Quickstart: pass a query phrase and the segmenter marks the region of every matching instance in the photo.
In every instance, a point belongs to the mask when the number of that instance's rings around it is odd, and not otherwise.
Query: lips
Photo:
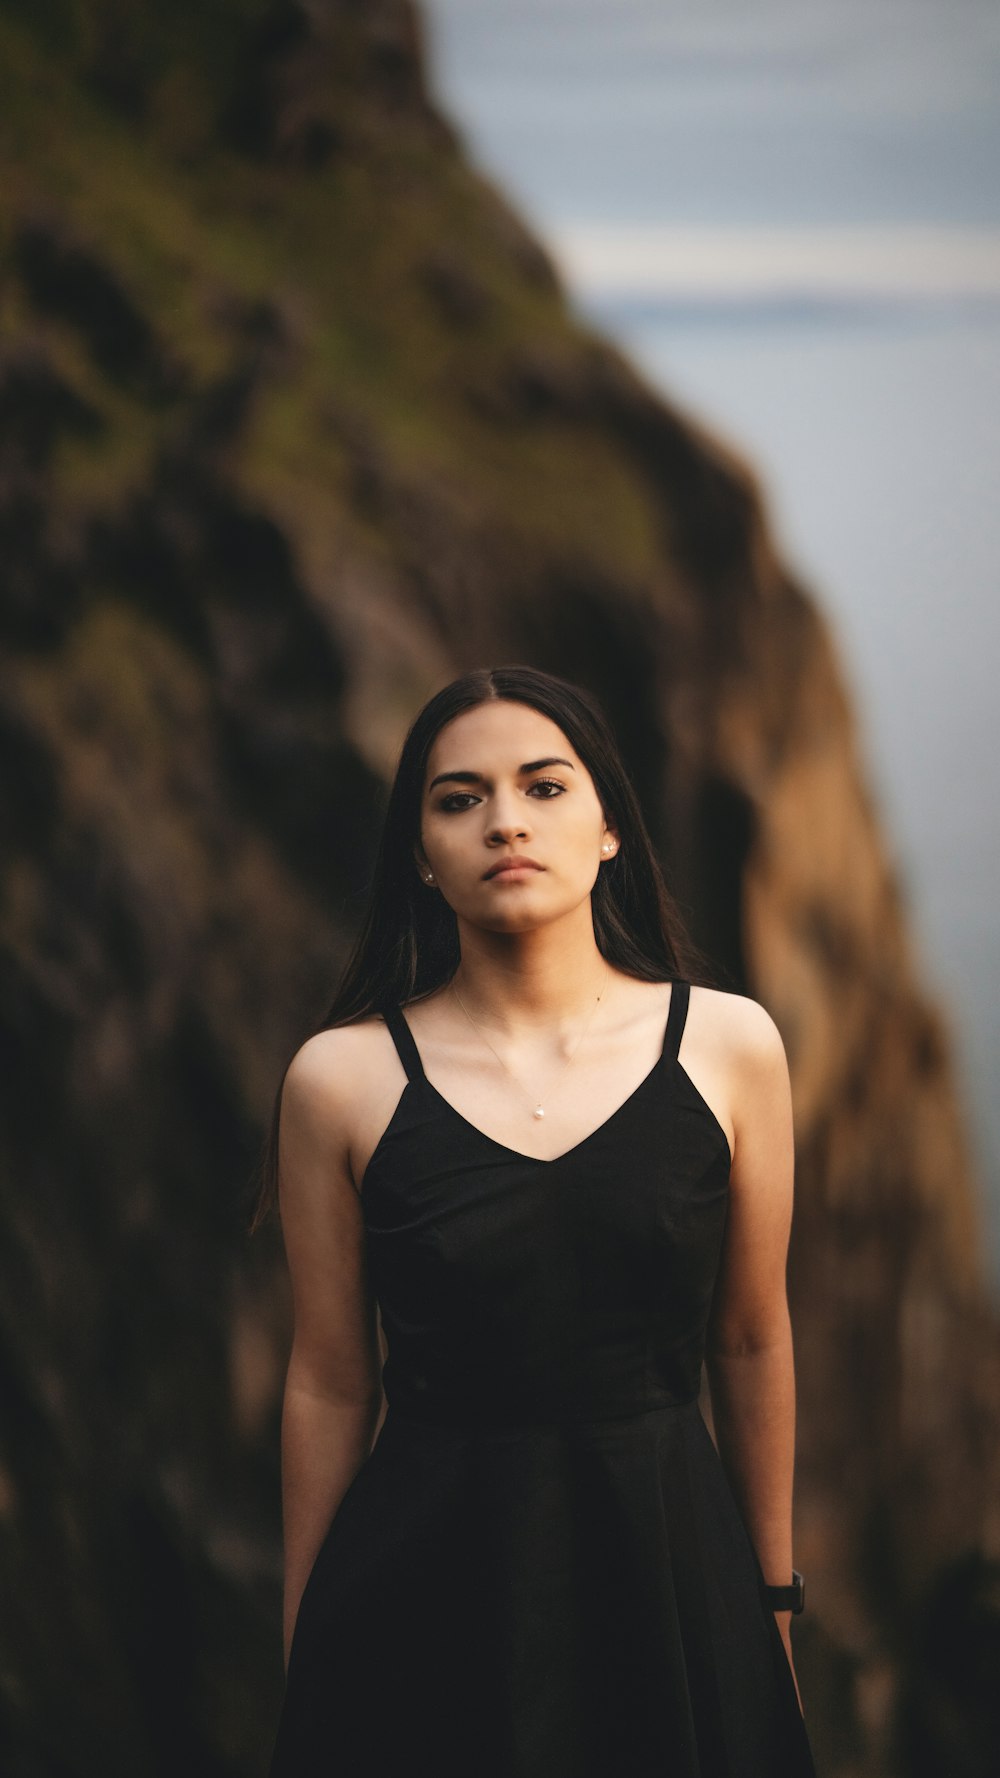
[[[515,869],[529,869],[540,870],[544,868],[528,857],[517,855],[511,855],[497,860],[484,874],[484,880],[488,880],[500,873]]]

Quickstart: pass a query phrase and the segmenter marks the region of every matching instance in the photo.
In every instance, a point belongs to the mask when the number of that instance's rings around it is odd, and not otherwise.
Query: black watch
[[[775,1611],[791,1610],[793,1614],[800,1614],[804,1608],[804,1578],[800,1572],[793,1569],[792,1585],[767,1585],[765,1589],[771,1609]]]

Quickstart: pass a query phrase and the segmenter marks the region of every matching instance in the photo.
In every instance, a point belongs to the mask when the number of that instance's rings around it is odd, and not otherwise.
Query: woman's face
[[[456,717],[439,732],[429,755],[422,800],[421,843],[414,851],[421,877],[434,876],[428,892],[439,891],[460,919],[487,930],[518,932],[558,919],[590,895],[602,862],[612,857],[619,846],[616,832],[607,822],[590,773],[559,726],[529,705],[494,699]],[[536,867],[490,876],[505,857],[530,859]]]

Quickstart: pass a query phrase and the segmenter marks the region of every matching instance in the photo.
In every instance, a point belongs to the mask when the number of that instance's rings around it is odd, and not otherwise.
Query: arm
[[[725,1244],[708,1331],[706,1362],[718,1449],[768,1584],[789,1584],[792,1573],[792,1503],[795,1430],[795,1387],[792,1339],[785,1279],[793,1200],[794,1152],[792,1105],[787,1063],[781,1037],[767,1011],[744,999],[734,1078],[735,1143]],[[790,1611],[775,1613],[791,1665]]]
[[[282,1421],[282,1489],[285,1559],[284,1645],[286,1666],[302,1592],[317,1553],[345,1491],[371,1449],[382,1403],[381,1366],[376,1311],[367,1280],[361,1204],[350,1173],[345,1109],[350,1097],[346,1031],[334,1030],[310,1039],[294,1057],[284,1081],[279,1132],[279,1197],[283,1234],[292,1285],[294,1332],[285,1388]]]

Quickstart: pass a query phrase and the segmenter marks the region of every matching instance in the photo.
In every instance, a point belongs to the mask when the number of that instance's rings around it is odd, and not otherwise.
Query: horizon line
[[[804,226],[625,223],[592,222],[549,225],[543,237],[566,282],[587,294],[639,298],[768,298],[819,295],[902,297],[1000,296],[1000,228],[921,224],[883,224]]]

